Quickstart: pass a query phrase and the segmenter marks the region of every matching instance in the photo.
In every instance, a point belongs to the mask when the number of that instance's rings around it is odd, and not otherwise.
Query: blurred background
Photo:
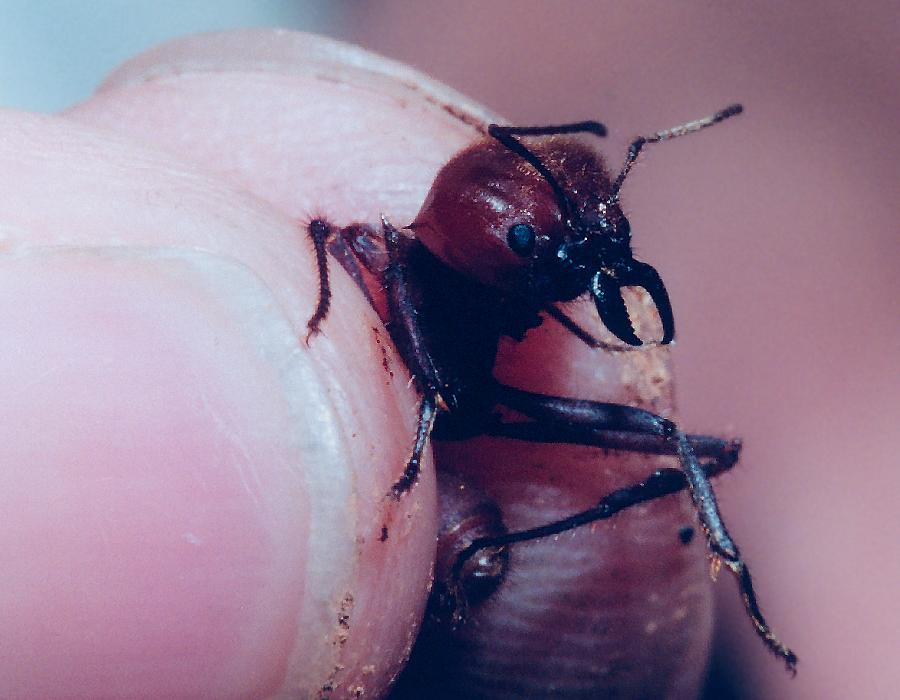
[[[893,0],[871,0],[861,6],[835,0],[736,4],[510,0],[475,2],[226,0],[131,2],[5,1],[0,2],[0,105],[40,111],[57,111],[87,96],[108,72],[132,55],[176,35],[245,26],[281,26],[326,34],[410,63],[521,124],[599,119],[611,128],[603,150],[616,168],[631,138],[710,113],[732,101],[744,102],[746,114],[699,136],[649,148],[623,191],[639,257],[652,262],[666,279],[679,322],[675,356],[682,423],[692,431],[744,436],[745,454],[738,469],[718,483],[723,512],[755,573],[767,617],[801,656],[800,675],[793,681],[763,651],[745,619],[729,576],[719,583],[720,613],[708,698],[896,698],[900,675],[900,472],[894,446],[900,436],[900,248],[897,223],[900,212],[900,10]]]

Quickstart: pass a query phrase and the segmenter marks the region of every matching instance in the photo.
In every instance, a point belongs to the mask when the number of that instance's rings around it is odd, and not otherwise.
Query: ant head
[[[630,321],[621,291],[624,286],[644,287],[655,303],[663,328],[662,344],[672,341],[675,332],[671,304],[662,280],[653,267],[634,258],[631,251],[631,228],[619,205],[618,193],[643,146],[696,131],[742,111],[739,105],[733,105],[709,117],[638,139],[632,144],[622,170],[613,181],[599,155],[585,144],[565,135],[585,132],[603,137],[606,128],[594,121],[553,127],[509,127],[490,125],[488,132],[492,138],[478,142],[453,158],[438,174],[422,209],[411,227],[417,238],[443,263],[472,280],[498,290],[500,294],[539,309],[589,293],[605,326],[621,340],[629,345],[642,345]],[[517,136],[536,137],[527,147]]]
[[[674,319],[671,304],[665,286],[656,270],[648,264],[634,258],[631,249],[631,226],[616,200],[608,198],[585,207],[576,206],[574,220],[566,223],[567,234],[555,240],[550,249],[533,260],[531,284],[539,295],[550,301],[568,301],[589,292],[605,326],[618,338],[629,345],[638,346],[642,344],[631,323],[622,294],[622,288],[628,286],[642,287],[649,294],[655,305],[663,327],[662,345],[672,341],[674,334]]]
[[[624,285],[644,286],[653,298],[662,317],[665,343],[671,340],[674,325],[665,289],[652,268],[633,259],[631,252],[631,229],[616,200],[610,197],[611,180],[595,150],[575,139],[549,138],[535,141],[528,164],[502,140],[482,141],[457,155],[440,171],[417,218],[410,226],[418,240],[446,265],[470,279],[493,288],[509,300],[536,309],[590,294],[606,327],[626,344],[641,345],[631,323],[620,290]]]
[[[605,128],[595,122],[586,122],[559,127],[523,128],[490,126],[489,132],[497,141],[529,163],[550,187],[557,202],[564,229],[562,236],[551,237],[552,244],[540,252],[535,245],[531,284],[538,294],[555,301],[572,299],[587,291],[591,294],[604,324],[621,340],[631,345],[641,345],[630,320],[620,291],[623,286],[643,287],[654,301],[663,326],[662,344],[670,343],[674,336],[674,319],[668,294],[658,272],[648,264],[634,259],[631,250],[631,228],[619,205],[619,192],[644,145],[685,135],[710,126],[742,112],[742,105],[734,104],[707,117],[636,139],[629,148],[625,162],[615,180],[611,182],[598,155],[593,168],[580,163],[577,154],[584,147],[573,141],[563,141],[563,152],[554,152],[550,138],[530,149],[517,139],[516,135],[542,135],[546,137],[563,133],[590,132],[600,136],[605,135]],[[510,229],[510,247],[528,252],[520,242],[537,238],[523,229]]]
[[[577,140],[551,137],[535,142],[529,150],[503,127],[491,127],[490,134],[512,153],[526,160],[546,185],[541,194],[542,199],[555,205],[556,217],[552,224],[537,227],[525,222],[516,222],[508,229],[508,247],[528,261],[528,273],[520,285],[522,293],[537,306],[590,294],[605,326],[624,343],[636,346],[642,344],[631,323],[621,291],[623,286],[640,286],[648,292],[656,305],[663,327],[662,343],[669,343],[674,335],[674,320],[668,295],[660,277],[650,265],[634,259],[631,249],[631,227],[618,202],[618,190],[625,176],[612,182],[601,158],[594,150]],[[521,211],[529,211],[521,201],[517,208]]]

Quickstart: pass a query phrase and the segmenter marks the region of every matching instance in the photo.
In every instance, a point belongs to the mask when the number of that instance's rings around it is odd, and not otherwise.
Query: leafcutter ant
[[[612,178],[599,154],[573,135],[606,136],[606,127],[595,121],[536,127],[488,126],[486,136],[455,156],[441,169],[415,221],[400,230],[383,218],[380,229],[363,223],[339,228],[320,218],[309,223],[308,231],[316,252],[320,278],[320,298],[308,325],[307,342],[318,333],[328,314],[331,296],[328,273],[329,251],[366,292],[366,277],[374,278],[387,293],[387,325],[420,393],[418,425],[411,456],[388,496],[399,500],[416,482],[421,456],[433,429],[438,440],[487,435],[544,442],[584,444],[642,453],[676,455],[681,469],[660,469],[639,483],[606,495],[592,508],[559,521],[525,531],[479,536],[458,553],[443,586],[458,619],[474,580],[480,595],[487,595],[502,575],[501,547],[558,533],[610,516],[625,508],[688,488],[715,567],[725,565],[737,579],[747,613],[763,643],[793,671],[798,657],[773,634],[757,603],[749,571],[722,520],[709,478],[734,465],[740,444],[708,436],[687,435],[671,421],[636,407],[533,393],[502,384],[492,376],[500,336],[518,339],[550,317],[593,348],[607,352],[638,351],[643,342],[633,327],[620,289],[626,285],[644,288],[654,303],[663,327],[659,345],[671,342],[676,331],[669,296],[656,269],[632,256],[630,225],[619,204],[620,190],[644,146],[692,133],[741,113],[737,103],[707,117],[636,139],[630,146],[622,169]],[[567,316],[556,304],[589,295],[603,324],[621,343],[603,343]],[[493,411],[501,405],[531,419],[526,423],[502,422]],[[492,551],[496,556],[473,556]]]

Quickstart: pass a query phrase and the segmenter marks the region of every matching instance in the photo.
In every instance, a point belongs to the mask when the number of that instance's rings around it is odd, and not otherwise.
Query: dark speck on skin
[[[393,380],[394,374],[390,367],[386,348],[384,346],[381,341],[379,332],[377,327],[372,327],[375,341],[381,351],[382,359],[382,367],[391,379]]]
[[[685,526],[680,528],[678,532],[678,538],[682,544],[687,545],[693,540],[695,533],[695,529],[691,526]]]

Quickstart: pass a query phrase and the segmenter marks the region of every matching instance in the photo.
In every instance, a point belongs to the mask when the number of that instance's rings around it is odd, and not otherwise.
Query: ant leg
[[[331,292],[329,276],[327,252],[327,245],[332,236],[332,228],[329,223],[321,219],[314,219],[307,227],[307,232],[314,248],[319,279],[319,291],[317,304],[313,314],[307,324],[307,334],[305,340],[307,346],[309,345],[311,338],[319,333],[321,325],[330,310]]]
[[[410,241],[402,236],[386,219],[382,218],[387,263],[383,276],[388,302],[391,334],[409,369],[422,397],[413,452],[403,474],[393,486],[389,495],[396,499],[413,487],[419,475],[421,455],[433,429],[438,404],[442,402],[439,390],[441,384],[437,370],[428,351],[424,335],[418,321],[418,315],[408,281],[406,267],[406,255]]]
[[[366,271],[380,279],[383,275],[389,262],[384,239],[374,227],[368,224],[352,224],[340,230],[340,237],[341,249],[352,255],[354,260],[363,266]],[[336,250],[330,247],[331,254],[336,255]]]
[[[476,436],[500,437],[515,440],[540,443],[556,443],[575,444],[654,455],[677,455],[677,447],[664,437],[655,434],[635,433],[545,422],[507,422],[498,419],[472,425],[454,425],[443,419],[437,423],[434,435],[436,440],[453,441],[469,439]],[[697,457],[712,459],[721,466],[716,473],[729,469],[738,461],[742,445],[741,439],[728,440],[706,435],[687,434],[686,438]]]
[[[315,311],[308,324],[307,345],[312,336],[316,335],[330,308],[331,292],[328,273],[328,253],[335,257],[350,275],[366,296],[370,304],[377,309],[363,274],[364,270],[386,288],[391,333],[422,395],[418,415],[416,435],[411,455],[401,476],[391,488],[389,496],[396,499],[413,487],[419,474],[422,455],[433,428],[439,397],[437,372],[426,349],[407,281],[404,240],[395,228],[383,219],[383,237],[379,238],[372,226],[355,224],[339,229],[336,233],[329,223],[321,219],[315,219],[309,224],[308,231],[315,249],[320,281],[319,300]]]
[[[411,456],[406,465],[404,472],[391,488],[390,495],[397,500],[414,485],[419,475],[422,455],[433,427],[436,413],[436,403],[435,396],[426,394],[421,400],[418,417],[416,436]]]
[[[631,507],[682,491],[688,486],[684,473],[677,469],[665,468],[651,473],[645,480],[631,486],[618,489],[601,498],[596,505],[563,519],[537,527],[490,537],[485,537],[474,540],[466,549],[461,552],[454,566],[454,572],[461,570],[466,561],[477,552],[488,547],[499,547],[511,544],[534,540],[562,533],[590,523],[609,518],[621,511]],[[722,465],[714,461],[703,469],[707,477],[714,477],[729,469],[731,465]]]
[[[596,505],[563,519],[537,527],[524,530],[476,538],[458,554],[448,578],[450,588],[457,586],[462,579],[462,572],[467,562],[480,551],[490,548],[495,550],[509,545],[538,539],[562,533],[590,523],[609,518],[625,509],[684,490],[688,486],[684,473],[678,470],[666,468],[654,472],[641,482],[615,490],[599,500]],[[706,477],[713,477],[729,469],[733,465],[726,463],[713,462],[705,467]],[[455,589],[450,591],[455,600],[464,600]]]
[[[707,475],[687,437],[673,422],[645,410],[623,405],[542,395],[497,384],[497,402],[521,413],[540,423],[561,424],[574,433],[584,430],[593,431],[614,431],[621,434],[624,448],[628,449],[629,434],[648,435],[665,440],[679,457],[682,472],[716,567],[723,563],[737,579],[746,611],[757,633],[769,649],[784,661],[789,671],[794,672],[797,660],[796,655],[776,637],[763,617],[755,595],[750,572],[728,532],[719,512],[714,492]]]
[[[323,219],[315,219],[307,226],[307,233],[314,247],[319,278],[319,292],[317,306],[307,325],[306,345],[309,345],[311,338],[318,334],[324,321],[330,311],[331,291],[328,264],[328,254],[334,257],[349,275],[373,308],[378,309],[371,290],[371,285],[365,277],[364,271],[377,280],[379,285],[387,263],[383,242],[379,238],[374,228],[365,224],[354,224],[337,229]]]

